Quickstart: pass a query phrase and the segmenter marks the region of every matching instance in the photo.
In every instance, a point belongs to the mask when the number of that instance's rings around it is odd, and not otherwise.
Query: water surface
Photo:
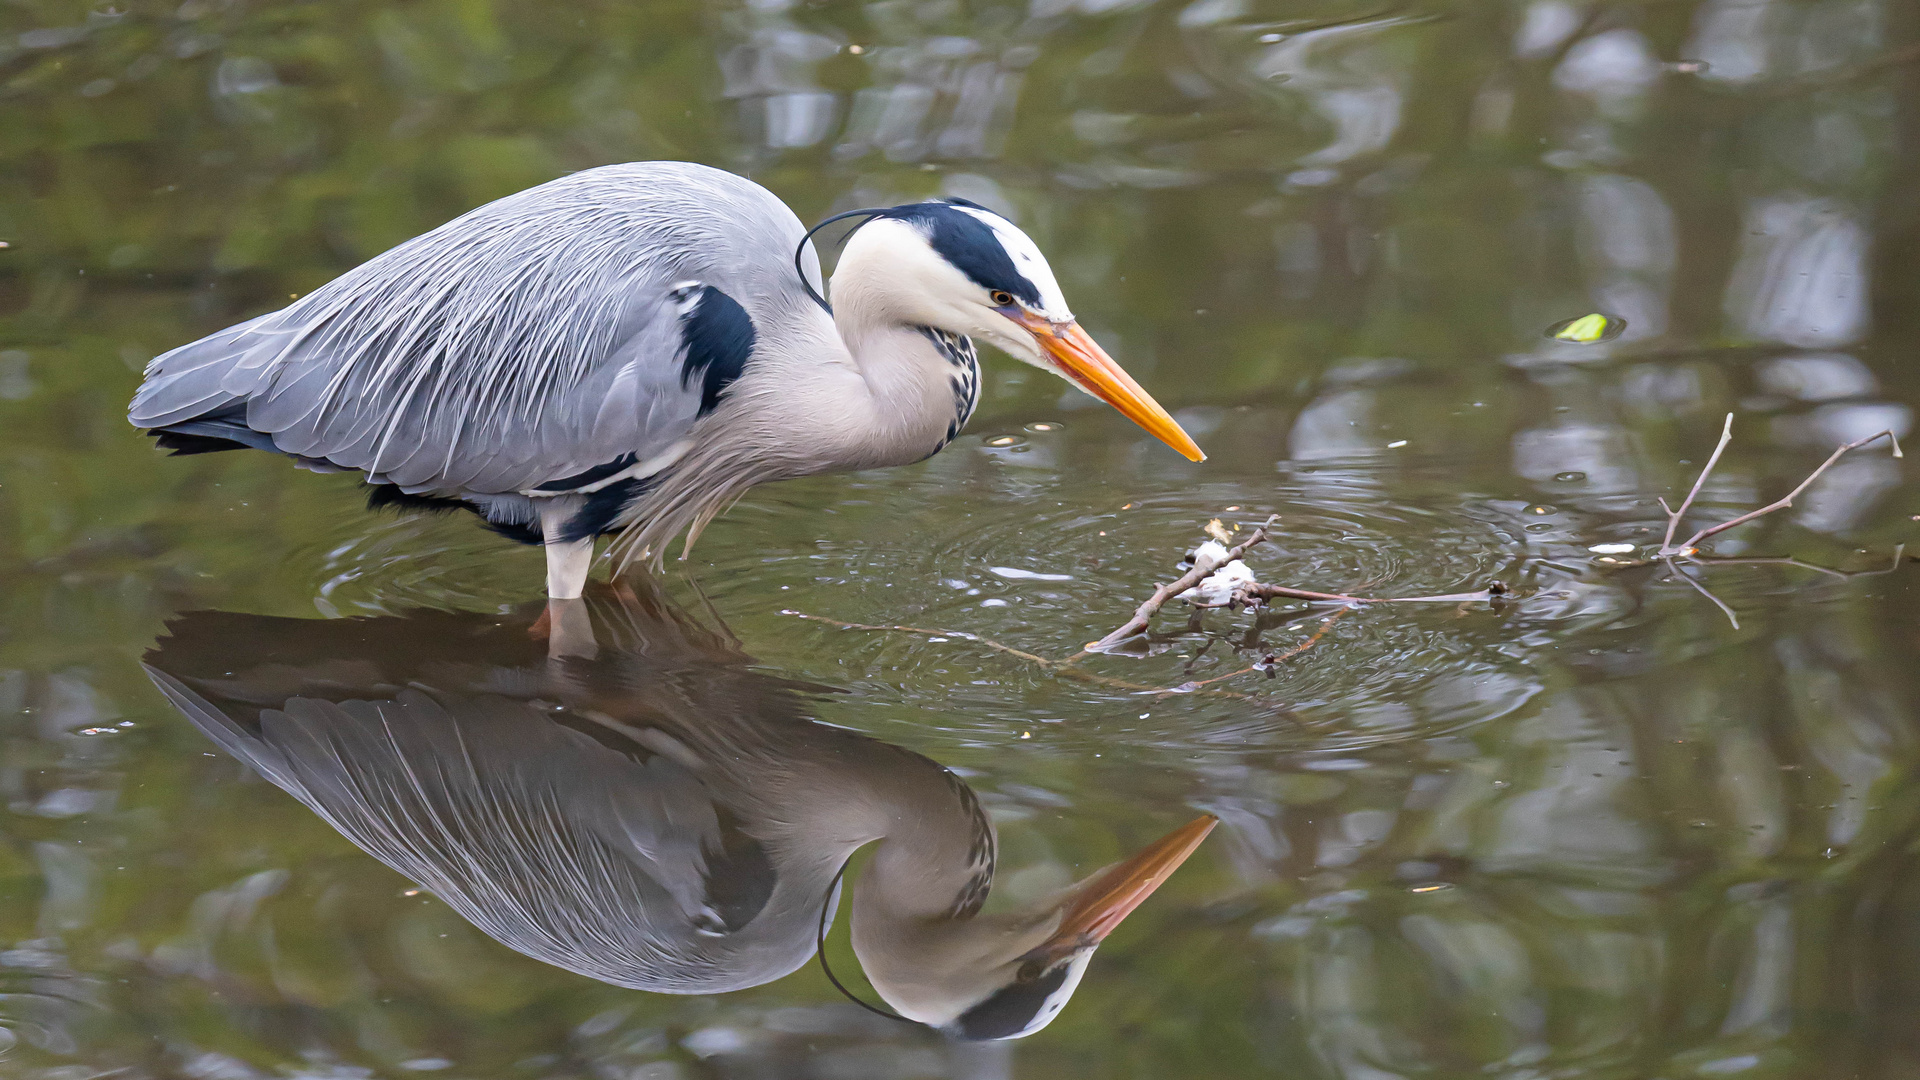
[[[1713,556],[1799,560],[1699,567],[1698,590],[1659,566],[1634,567],[1734,412],[1736,438],[1696,506],[1702,524],[1780,497],[1842,441],[1910,426],[1920,334],[1920,14],[1905,0],[1345,3],[1327,0],[534,4],[514,1],[31,3],[0,19],[0,562],[0,1060],[19,1077],[1092,1077],[1908,1077],[1920,1072],[1920,745],[1914,727],[1919,488],[1881,443],[1842,460],[1790,510],[1714,539]],[[727,652],[724,686],[803,686],[804,717],[952,770],[999,832],[991,912],[1032,902],[1207,812],[1223,822],[1189,863],[1103,946],[1061,1018],[1023,1042],[966,1044],[857,1010],[812,967],[738,992],[667,995],[628,988],[501,944],[464,909],[375,858],[172,706],[149,677],[195,640],[194,675],[286,700],[290,678],[334,678],[361,626],[401,627],[434,689],[469,635],[526,634],[539,615],[540,558],[457,519],[369,514],[351,477],[310,475],[258,454],[165,459],[124,425],[124,405],[151,355],[265,310],[483,201],[585,166],[661,156],[706,161],[760,179],[809,220],[843,209],[953,193],[1005,210],[1035,235],[1082,320],[1211,453],[1195,466],[1044,375],[993,357],[970,433],[925,464],[758,489],[656,585]],[[1504,603],[1166,615],[1148,640],[1056,670],[985,643],[1059,660],[1118,624],[1217,519],[1243,534],[1277,514],[1276,539],[1248,556],[1263,581],[1401,596],[1509,586]],[[1550,341],[1548,328],[1595,310],[1626,319],[1625,333],[1594,345]],[[828,952],[852,987],[869,992],[840,922]]]

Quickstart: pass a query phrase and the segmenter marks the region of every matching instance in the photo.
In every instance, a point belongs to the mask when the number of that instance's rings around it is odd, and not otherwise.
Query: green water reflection
[[[27,1077],[1045,1077],[1920,1076],[1920,795],[1916,795],[1915,574],[1894,553],[1914,538],[1920,491],[1884,450],[1847,458],[1790,511],[1718,539],[1718,555],[1791,555],[1852,577],[1775,564],[1706,571],[1739,627],[1683,581],[1599,564],[1593,546],[1657,542],[1660,496],[1684,492],[1731,410],[1737,439],[1702,498],[1705,521],[1778,497],[1840,441],[1911,423],[1920,317],[1920,9],[1905,0],[1463,0],[1399,5],[1315,0],[535,4],[509,1],[80,3],[23,0],[0,9],[0,498],[0,1072]],[[758,178],[807,217],[945,192],[1004,208],[1037,238],[1084,322],[1213,455],[1196,467],[1037,373],[992,361],[972,433],[922,466],[764,488],[715,526],[665,586],[683,606],[719,616],[767,673],[834,687],[818,715],[954,768],[1000,829],[999,903],[1044,895],[1205,811],[1223,821],[1195,858],[1103,947],[1063,1016],[1023,1043],[963,1046],[856,1011],[811,970],[724,997],[665,997],[609,986],[507,950],[213,746],[159,696],[138,664],[177,614],[208,610],[311,618],[522,609],[540,560],[458,520],[366,515],[350,477],[305,475],[258,454],[165,459],[124,425],[124,406],[149,356],[264,310],[478,203],[573,169],[654,156],[698,159]],[[1252,558],[1264,580],[1391,595],[1513,584],[1514,603],[1350,613],[1270,679],[1252,672],[1182,695],[1136,691],[1217,677],[1306,640],[1322,613],[1211,614],[1196,630],[1170,615],[1146,655],[1096,657],[1071,679],[960,635],[1060,658],[1119,623],[1215,516],[1246,527],[1274,512],[1283,538]],[[1548,340],[1546,328],[1595,310],[1626,318],[1625,334],[1591,346]],[[845,631],[791,612],[956,633]]]

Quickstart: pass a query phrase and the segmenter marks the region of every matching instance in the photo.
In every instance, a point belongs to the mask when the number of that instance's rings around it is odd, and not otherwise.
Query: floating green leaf
[[[1596,313],[1586,315],[1558,323],[1548,329],[1547,335],[1557,340],[1585,344],[1595,343],[1610,340],[1618,336],[1626,327],[1626,322],[1623,318]]]

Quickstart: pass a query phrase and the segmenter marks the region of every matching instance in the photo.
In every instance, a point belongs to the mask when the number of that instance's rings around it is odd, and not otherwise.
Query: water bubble
[[[1526,525],[1523,530],[1530,533],[1539,533],[1551,531],[1555,526],[1549,523],[1541,522]]]
[[[82,736],[91,736],[116,735],[121,733],[116,727],[89,727],[76,730],[76,734]]]
[[[1020,442],[1019,437],[1009,435],[1007,436],[1001,436],[986,440],[986,445],[992,447],[1007,447],[1012,446]]]
[[[1588,476],[1584,472],[1572,471],[1555,474],[1552,479],[1557,482],[1568,483],[1575,483],[1584,481]]]
[[[1534,515],[1548,515],[1557,513],[1557,508],[1551,505],[1537,504],[1526,508],[1525,512]]]
[[[1035,433],[1056,431],[1061,429],[1062,425],[1051,422],[1037,422],[1025,426],[1026,431]]]

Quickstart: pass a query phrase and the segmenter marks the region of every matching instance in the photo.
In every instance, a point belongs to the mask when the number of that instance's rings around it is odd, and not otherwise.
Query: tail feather
[[[243,406],[252,380],[248,358],[258,348],[273,348],[275,339],[260,336],[261,324],[279,313],[268,314],[163,354],[148,363],[144,380],[130,405],[128,419],[136,427],[152,430],[177,426],[184,422],[231,414],[236,406]]]

